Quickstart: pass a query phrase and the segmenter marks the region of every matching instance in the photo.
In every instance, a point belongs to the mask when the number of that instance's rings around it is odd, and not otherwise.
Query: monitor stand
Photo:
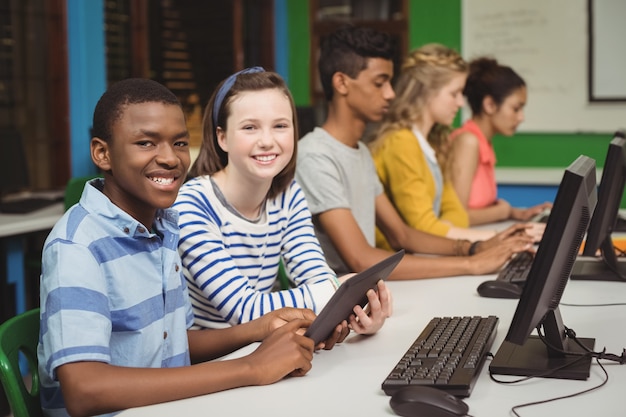
[[[550,356],[545,345],[538,336],[530,336],[525,344],[521,346],[510,342],[504,341],[490,364],[489,369],[491,373],[501,375],[531,376],[562,379],[583,380],[588,379],[590,373],[591,355],[583,358],[575,356]],[[595,338],[577,338],[581,343],[592,350],[595,344]],[[573,352],[585,352],[580,347],[571,341],[566,350]],[[566,366],[569,362],[573,365]]]
[[[543,328],[545,342],[535,335],[530,335],[522,346],[505,340],[498,350],[489,367],[489,371],[493,374],[580,380],[585,380],[589,378],[592,356],[589,352],[592,352],[595,344],[595,338],[577,338],[578,342],[585,346],[586,350],[565,335],[565,327],[562,321],[559,309],[557,308],[548,312],[545,316],[539,327]]]
[[[576,280],[613,281],[626,281],[626,262],[622,257],[618,257],[615,250],[610,230],[606,237],[600,244],[599,251],[599,255],[592,253],[583,252],[584,256],[577,257],[570,275],[571,279]]]
[[[626,260],[620,259],[616,260],[614,269],[609,268],[608,263],[599,257],[578,256],[572,269],[570,278],[573,280],[611,281],[619,281],[626,282]]]

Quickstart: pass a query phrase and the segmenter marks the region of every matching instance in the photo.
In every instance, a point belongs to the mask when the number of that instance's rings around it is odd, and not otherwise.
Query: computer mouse
[[[390,399],[390,405],[393,411],[400,416],[409,417],[419,417],[423,416],[434,417],[451,417],[466,416],[469,410],[468,405],[460,399],[442,390],[426,386],[408,386],[400,389],[393,394]]]
[[[478,294],[483,297],[494,298],[519,299],[522,292],[522,287],[516,284],[504,281],[492,280],[481,282],[477,289]]]

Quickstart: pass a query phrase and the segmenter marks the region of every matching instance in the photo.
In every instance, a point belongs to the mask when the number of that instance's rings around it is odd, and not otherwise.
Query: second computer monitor
[[[590,280],[619,281],[626,281],[626,263],[618,262],[612,239],[612,235],[616,227],[620,205],[626,181],[626,141],[623,131],[618,131],[609,145],[601,179],[598,189],[598,202],[589,226],[582,256],[577,259],[571,274],[571,279]]]

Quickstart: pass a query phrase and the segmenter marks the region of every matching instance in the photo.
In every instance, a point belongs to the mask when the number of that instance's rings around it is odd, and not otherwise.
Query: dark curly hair
[[[346,26],[339,29],[322,39],[318,68],[321,82],[326,100],[330,101],[333,97],[332,78],[336,72],[341,72],[352,78],[356,78],[360,72],[366,68],[368,58],[380,58],[392,60],[395,53],[395,47],[394,43],[389,35],[371,28],[365,27]]]
[[[152,80],[139,78],[130,78],[118,82],[109,87],[107,91],[102,95],[95,107],[91,135],[93,137],[97,137],[107,142],[111,141],[112,133],[112,126],[121,116],[126,105],[153,102],[176,105],[182,108],[180,101],[169,89],[157,82]]]

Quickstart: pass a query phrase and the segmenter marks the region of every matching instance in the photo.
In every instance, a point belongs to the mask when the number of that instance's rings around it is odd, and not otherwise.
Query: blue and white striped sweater
[[[327,265],[321,248],[315,235],[310,213],[303,193],[295,181],[280,195],[266,202],[264,217],[257,223],[249,221],[234,213],[222,203],[214,191],[210,178],[203,176],[188,181],[181,189],[174,208],[179,211],[181,232],[179,246],[194,311],[196,325],[200,327],[223,327],[252,320],[268,312],[284,306],[305,307],[319,312],[334,292],[338,284],[334,273]],[[275,286],[281,256],[296,288],[271,292]]]

